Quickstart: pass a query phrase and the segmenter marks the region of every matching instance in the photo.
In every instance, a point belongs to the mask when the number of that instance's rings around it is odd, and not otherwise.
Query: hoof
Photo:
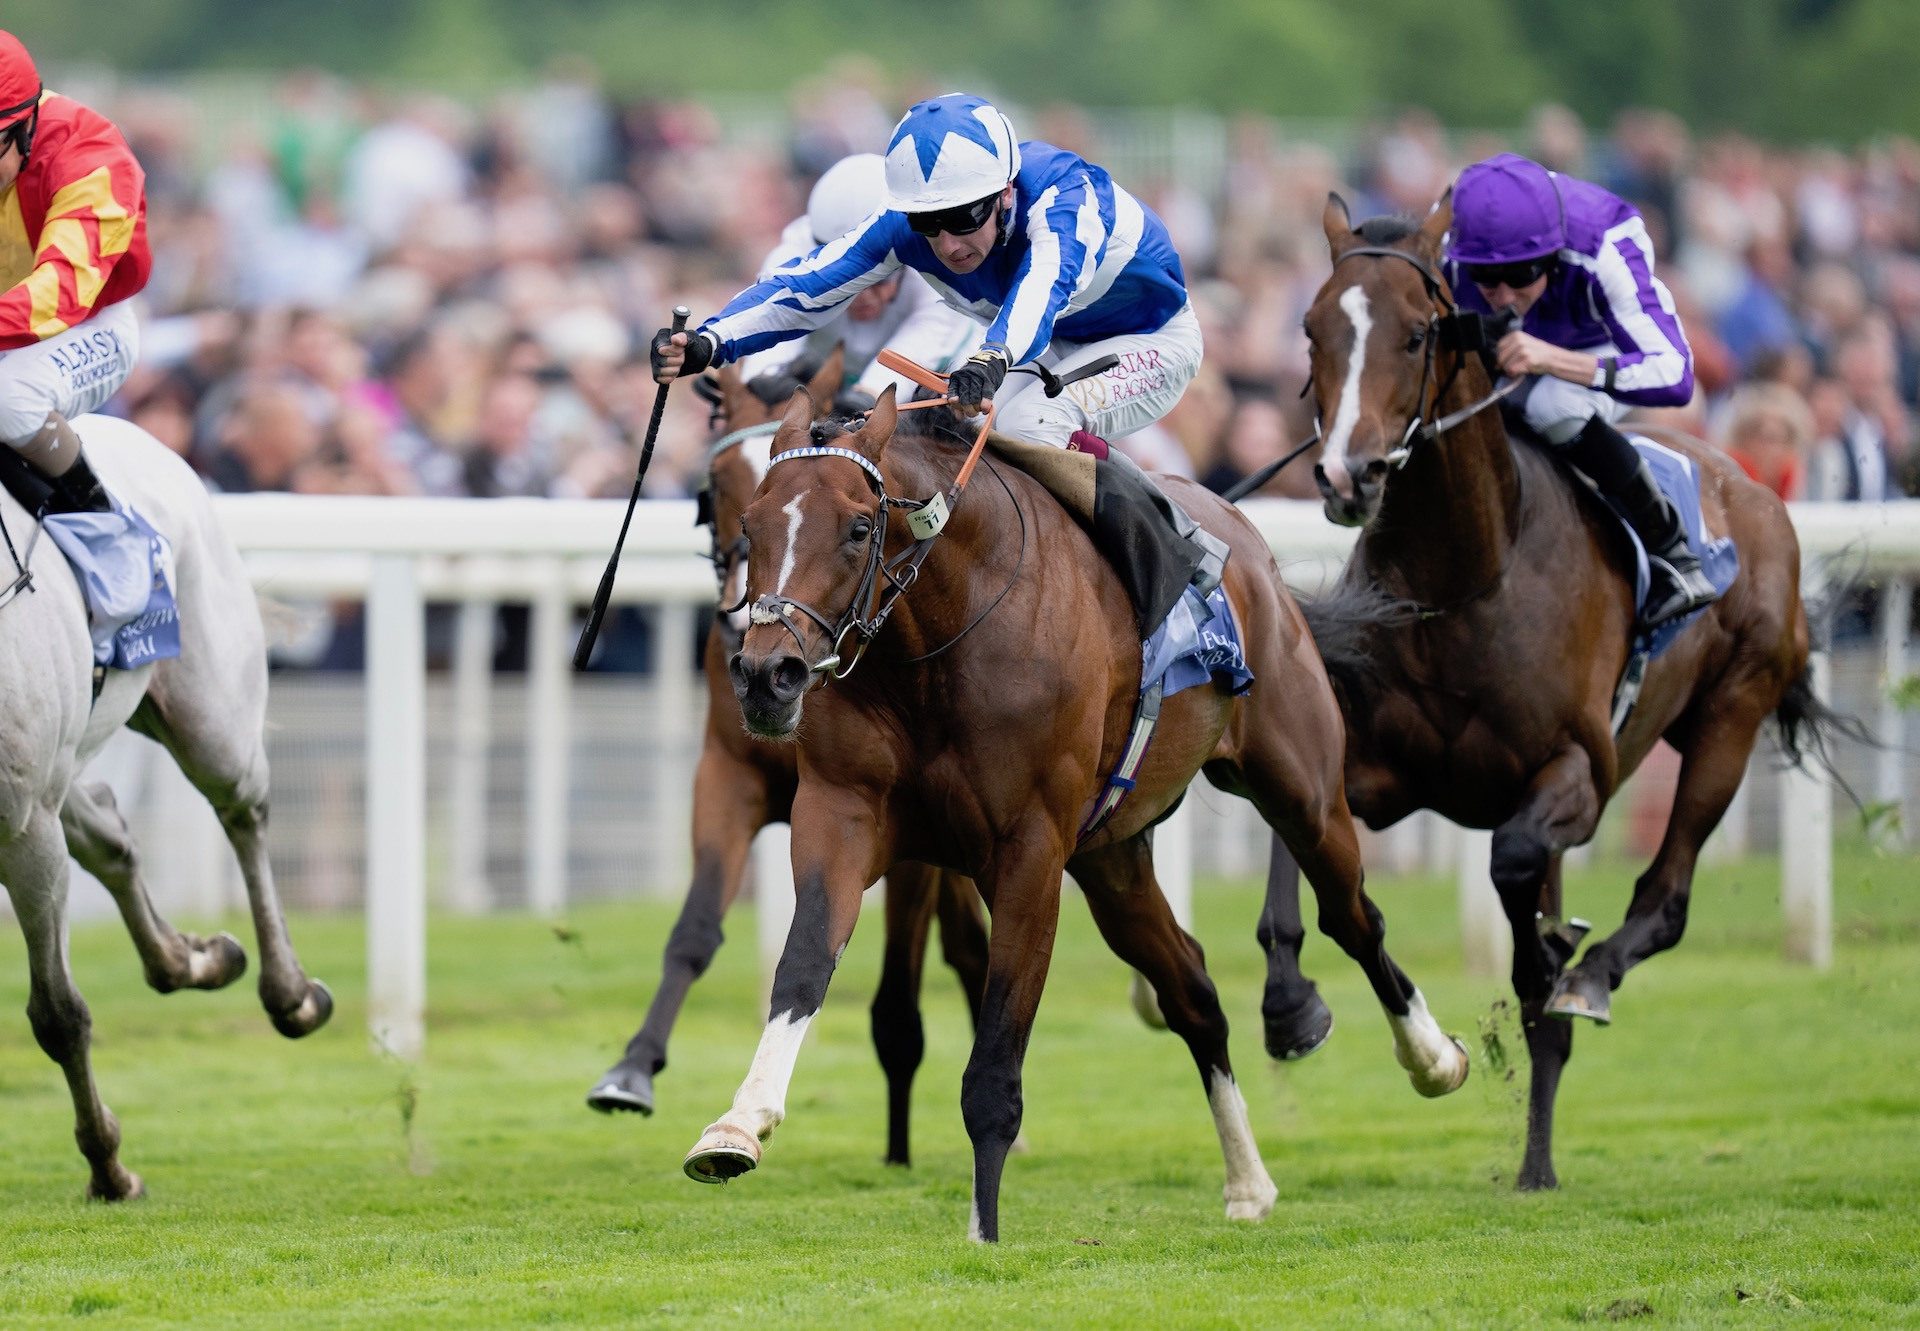
[[[1154,1030],[1167,1030],[1167,1023],[1152,984],[1142,975],[1136,972],[1133,978],[1130,994],[1132,1006],[1145,1025]]]
[[[1515,1181],[1516,1190],[1520,1192],[1533,1192],[1557,1190],[1559,1185],[1556,1174],[1550,1162],[1541,1166],[1525,1165],[1521,1170]]]
[[[1263,1178],[1258,1186],[1242,1190],[1242,1195],[1236,1196],[1234,1190],[1229,1188],[1226,1193],[1226,1218],[1230,1221],[1252,1223],[1264,1220],[1271,1212],[1277,1196],[1277,1189],[1270,1178]]]
[[[273,1026],[281,1034],[290,1039],[297,1039],[312,1033],[326,1024],[334,1011],[334,1001],[328,988],[324,983],[316,980],[309,980],[307,993],[303,1001],[291,1011],[282,1013],[269,1012]]]
[[[192,953],[187,987],[205,990],[215,990],[225,987],[245,974],[248,964],[246,952],[235,937],[224,931],[204,940],[195,940]]]
[[[650,1117],[655,1110],[651,1075],[624,1062],[611,1068],[585,1097],[589,1107],[602,1113],[631,1112]]]
[[[711,1125],[683,1162],[683,1169],[688,1178],[704,1183],[724,1183],[756,1168],[761,1155],[760,1141],[740,1128],[722,1122]]]
[[[113,1182],[103,1187],[97,1179],[89,1182],[86,1200],[107,1203],[142,1200],[146,1195],[145,1184],[138,1174],[116,1167],[116,1172],[122,1176],[122,1181]]]
[[[1457,1091],[1467,1081],[1470,1070],[1470,1059],[1466,1045],[1456,1036],[1447,1036],[1448,1040],[1457,1053],[1457,1058],[1427,1069],[1407,1068],[1411,1084],[1420,1095],[1427,1098],[1439,1098]]]
[[[1263,1012],[1265,1024],[1265,1045],[1269,1056],[1277,1060],[1290,1061],[1301,1059],[1313,1053],[1327,1041],[1334,1026],[1334,1016],[1310,984],[1306,998],[1280,1014]]]
[[[1604,980],[1595,979],[1576,968],[1560,978],[1546,1004],[1547,1014],[1563,1018],[1586,1018],[1602,1026],[1610,1024],[1610,990]]]

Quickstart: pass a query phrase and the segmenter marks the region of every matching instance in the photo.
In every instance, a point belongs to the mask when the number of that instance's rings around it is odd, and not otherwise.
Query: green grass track
[[[1553,1326],[1625,1320],[1644,1326],[1920,1326],[1920,863],[1857,853],[1840,857],[1836,965],[1823,975],[1782,963],[1774,862],[1705,869],[1687,941],[1628,977],[1609,1029],[1580,1028],[1562,1094],[1556,1195],[1517,1196],[1509,1186],[1523,1134],[1524,1049],[1498,983],[1461,973],[1451,890],[1436,882],[1376,881],[1395,955],[1475,1052],[1472,1080],[1449,1100],[1421,1101],[1392,1061],[1389,1035],[1357,968],[1316,935],[1306,957],[1339,1021],[1329,1045],[1304,1063],[1276,1068],[1260,1052],[1254,884],[1202,884],[1198,928],[1233,1025],[1237,1068],[1280,1200],[1264,1225],[1230,1225],[1221,1214],[1222,1167],[1198,1079],[1178,1039],[1142,1028],[1126,1002],[1127,981],[1071,893],[1026,1072],[1028,1153],[1009,1163],[997,1249],[965,1242],[970,1158],[956,1095],[969,1035],[957,984],[930,970],[914,1168],[882,1167],[883,1087],[867,1038],[880,920],[866,915],[803,1053],[785,1122],[757,1172],[721,1189],[683,1178],[680,1157],[729,1101],[760,1032],[750,914],[729,921],[733,940],[689,1001],[653,1119],[598,1117],[581,1100],[641,1016],[673,908],[656,904],[581,909],[561,929],[525,917],[435,918],[430,927],[430,1052],[411,1070],[368,1052],[361,923],[350,916],[294,920],[304,960],[341,1000],[332,1026],[301,1044],[273,1035],[246,979],[226,993],[151,994],[119,929],[92,925],[73,937],[74,971],[94,1013],[96,1073],[151,1197],[119,1208],[87,1204],[64,1085],[26,1028],[24,949],[10,926],[0,942],[0,1327],[926,1326]],[[1570,876],[1572,907],[1602,923],[1619,918],[1633,870],[1616,866]]]

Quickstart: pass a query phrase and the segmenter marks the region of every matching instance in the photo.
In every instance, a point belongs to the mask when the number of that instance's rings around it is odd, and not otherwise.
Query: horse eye
[[[849,530],[849,541],[856,544],[865,542],[870,537],[872,530],[872,524],[869,519],[862,517],[854,519]]]
[[[1425,342],[1426,332],[1425,328],[1415,328],[1409,336],[1406,348],[1408,352],[1417,352]]]

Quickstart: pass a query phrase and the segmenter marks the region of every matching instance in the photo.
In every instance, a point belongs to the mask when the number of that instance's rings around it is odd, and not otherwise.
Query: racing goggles
[[[981,229],[994,214],[998,207],[1002,192],[996,192],[976,202],[935,211],[910,213],[906,215],[911,229],[917,235],[930,238],[942,233],[957,236],[971,235]]]
[[[0,109],[0,155],[10,149],[18,147],[23,164],[29,155],[37,126],[40,95],[37,91],[35,96],[15,106]],[[17,117],[8,123],[8,117]]]
[[[1514,290],[1519,290],[1531,284],[1550,271],[1555,263],[1554,255],[1545,255],[1533,259],[1497,264],[1464,264],[1463,269],[1470,280],[1480,287],[1492,289],[1503,285]]]

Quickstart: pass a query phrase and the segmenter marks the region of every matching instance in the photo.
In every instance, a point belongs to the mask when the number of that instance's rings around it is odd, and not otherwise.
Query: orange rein
[[[947,385],[947,377],[920,365],[890,348],[881,349],[876,358],[881,365],[936,393],[944,391]],[[956,478],[954,489],[956,497],[966,486],[986,443],[994,418],[994,405],[989,401],[979,433]],[[905,411],[948,404],[951,400],[944,396],[936,399],[900,404],[896,410]]]

